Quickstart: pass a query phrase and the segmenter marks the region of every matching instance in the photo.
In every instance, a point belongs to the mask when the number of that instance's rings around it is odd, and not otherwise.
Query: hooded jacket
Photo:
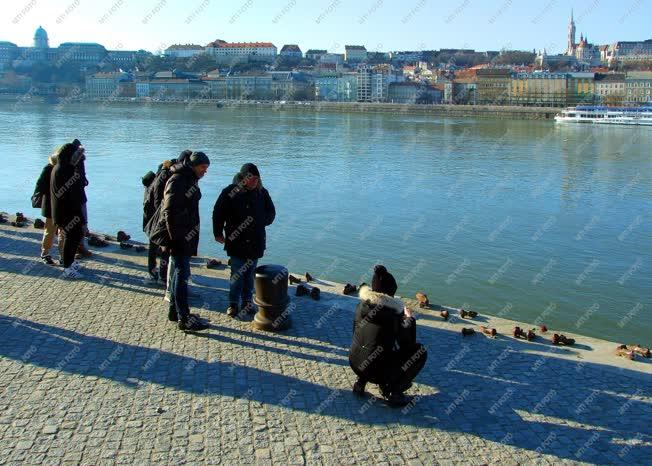
[[[353,337],[349,355],[349,362],[354,372],[359,376],[373,383],[384,383],[389,378],[399,361],[399,350],[413,347],[416,343],[416,328],[414,318],[408,318],[404,316],[404,303],[399,299],[385,294],[374,292],[368,285],[363,285],[360,289],[359,296],[361,300],[356,309],[355,318],[353,326]]]
[[[37,181],[34,194],[39,193],[42,195],[41,210],[41,215],[45,218],[52,218],[51,207],[51,197],[50,190],[51,176],[54,165],[49,163],[43,169]]]
[[[83,213],[82,205],[84,200],[84,180],[77,169],[76,165],[79,161],[79,154],[71,144],[65,144],[59,152],[57,164],[53,167],[50,179],[50,201],[52,218],[55,224],[61,228],[66,228],[69,224],[81,222],[80,225],[86,222]]]
[[[198,179],[192,167],[188,164],[181,163],[170,167],[171,176],[165,185],[164,194],[161,206],[161,222],[165,227],[170,239],[169,245],[172,253],[176,255],[193,256],[197,255],[200,229],[199,200],[202,198],[198,183]]]
[[[145,191],[143,210],[143,229],[145,230],[147,224],[161,205],[163,200],[166,183],[172,174],[171,169],[173,165],[171,162],[167,161],[161,165],[154,179]]]
[[[218,197],[213,210],[213,228],[214,236],[221,236],[225,238],[224,248],[229,256],[250,259],[258,259],[263,257],[266,246],[266,234],[265,227],[272,224],[276,214],[274,205],[268,192],[262,185],[260,179],[257,188],[250,190],[246,189],[243,183],[244,175],[238,172],[233,179],[233,183],[225,188]]]

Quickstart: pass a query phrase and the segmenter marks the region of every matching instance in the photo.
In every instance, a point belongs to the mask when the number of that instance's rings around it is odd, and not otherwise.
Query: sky
[[[584,32],[593,44],[606,44],[621,40],[643,40],[652,38],[652,0],[453,0],[445,1],[421,0],[93,0],[2,0],[0,38],[23,46],[32,45],[35,29],[40,25],[47,30],[53,48],[64,42],[97,42],[112,50],[132,50],[143,49],[155,52],[177,43],[192,43],[203,45],[218,38],[232,42],[257,41],[272,42],[280,49],[284,44],[297,43],[303,51],[316,48],[342,53],[346,44],[365,45],[369,51],[422,50],[446,48],[469,48],[481,51],[508,49],[529,50],[546,48],[549,53],[563,52],[566,47],[567,25],[573,7],[579,42],[579,33]]]

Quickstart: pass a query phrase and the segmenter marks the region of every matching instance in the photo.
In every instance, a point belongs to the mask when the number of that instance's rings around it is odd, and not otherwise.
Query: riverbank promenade
[[[514,324],[527,329],[533,326],[482,315],[473,320],[459,319],[453,309],[447,322],[440,317],[437,306],[418,313],[418,339],[429,349],[428,362],[409,393],[415,395],[412,405],[394,409],[378,399],[375,386],[367,387],[373,396],[361,400],[350,392],[354,379],[347,357],[357,296],[342,296],[342,285],[318,280],[322,300],[295,296],[291,285],[293,326],[277,335],[253,330],[250,323],[226,317],[228,274],[226,268],[207,270],[205,257],[193,259],[193,310],[210,320],[210,330],[188,335],[169,323],[161,289],[144,284],[146,253],[120,249],[115,242],[104,248],[92,248],[94,256],[84,262],[84,280],[65,281],[59,268],[42,264],[38,259],[41,232],[30,227],[18,228],[0,224],[0,465],[58,464],[425,464],[649,464],[652,457],[652,364],[650,359],[627,360],[613,355],[616,343],[565,333],[577,339],[576,346],[565,348],[550,345],[551,330],[530,342],[510,337]],[[461,327],[478,328],[479,324],[497,328],[499,335],[494,340],[480,333],[462,338]]]

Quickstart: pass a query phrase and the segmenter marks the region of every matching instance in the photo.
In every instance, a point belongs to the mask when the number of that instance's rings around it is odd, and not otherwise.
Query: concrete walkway
[[[463,339],[460,327],[487,323],[505,336],[516,323],[482,316],[475,323],[454,318],[444,323],[437,312],[425,311],[418,319],[418,339],[428,347],[429,361],[410,392],[416,396],[414,404],[403,409],[392,409],[374,398],[359,400],[349,392],[354,379],[347,360],[355,298],[340,295],[340,285],[321,283],[322,301],[293,297],[293,327],[282,335],[253,331],[248,322],[233,321],[224,314],[228,284],[226,270],[207,270],[198,258],[193,266],[195,309],[212,321],[210,331],[185,335],[168,322],[161,289],[143,284],[145,255],[111,246],[97,251],[94,259],[85,262],[85,281],[63,281],[59,268],[43,265],[37,260],[41,231],[0,226],[0,464],[558,464],[562,463],[649,464],[652,458],[652,380],[650,360],[629,361],[613,356],[615,344],[579,336],[577,348],[560,349],[543,340],[528,342],[504,336],[492,340],[479,334]]]

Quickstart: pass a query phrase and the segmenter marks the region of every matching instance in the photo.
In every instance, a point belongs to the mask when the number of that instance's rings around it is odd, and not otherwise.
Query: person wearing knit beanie
[[[382,293],[393,297],[397,289],[397,284],[392,274],[388,272],[385,266],[381,265],[376,265],[374,269],[374,274],[372,280],[372,290],[376,292]]]
[[[378,384],[383,396],[391,406],[406,406],[411,400],[404,393],[425,364],[427,357],[427,350],[416,341],[416,321],[401,299],[394,297],[397,290],[397,282],[384,265],[375,265],[371,288],[364,283],[360,288],[359,295],[360,301],[356,309],[352,344],[349,353],[350,366],[358,378],[353,387],[354,395],[365,396],[365,386],[369,382]]]

